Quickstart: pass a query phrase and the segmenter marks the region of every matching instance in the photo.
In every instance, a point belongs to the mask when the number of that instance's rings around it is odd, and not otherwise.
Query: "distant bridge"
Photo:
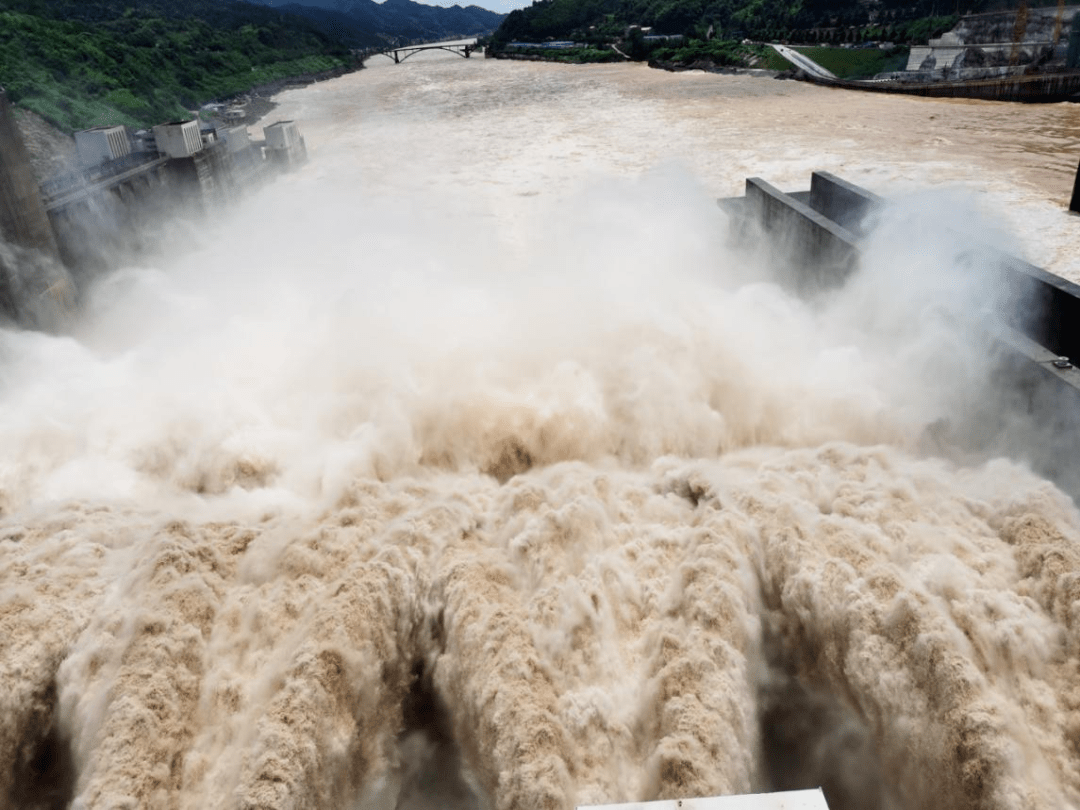
[[[383,55],[393,59],[395,63],[399,63],[420,51],[441,49],[461,56],[468,59],[477,46],[474,42],[470,44],[432,44],[413,46],[406,46],[379,51],[376,55]]]

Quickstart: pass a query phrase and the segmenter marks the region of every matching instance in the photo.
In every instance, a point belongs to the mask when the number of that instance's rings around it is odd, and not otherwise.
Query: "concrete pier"
[[[718,200],[718,205],[728,213],[738,240],[744,244],[763,243],[769,251],[771,263],[783,283],[806,297],[840,286],[852,271],[857,261],[860,223],[865,214],[881,202],[873,195],[828,173],[814,172],[810,192],[785,193],[760,178],[747,178],[745,197]]]
[[[984,278],[987,311],[957,313],[958,327],[966,330],[970,344],[977,348],[988,371],[986,384],[977,391],[959,392],[955,413],[926,429],[924,441],[933,453],[960,453],[963,462],[1002,454],[1028,463],[1080,502],[1080,323],[1080,287],[1010,255],[988,248],[960,249],[958,257],[978,270]],[[888,201],[826,172],[814,172],[810,191],[783,193],[757,177],[746,180],[746,197],[717,201],[731,218],[733,241],[742,245],[754,238],[770,247],[778,282],[806,298],[841,287],[857,268],[868,215]]]

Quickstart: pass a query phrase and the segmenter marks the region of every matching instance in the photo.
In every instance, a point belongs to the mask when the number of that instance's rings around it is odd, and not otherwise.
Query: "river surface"
[[[312,161],[199,226],[176,219],[158,256],[99,280],[72,335],[0,331],[0,807],[44,809],[544,808],[823,786],[832,808],[1066,809],[1080,806],[1080,520],[1074,502],[1018,461],[951,449],[934,431],[990,385],[979,347],[959,325],[983,298],[978,268],[956,266],[957,244],[1001,245],[1066,276],[1079,273],[1077,220],[1064,213],[1080,148],[1080,115],[1072,105],[1026,106],[874,96],[759,78],[663,73],[635,65],[581,67],[486,60],[434,52],[284,94],[272,117],[300,121]],[[838,295],[807,305],[771,281],[770,261],[733,252],[715,197],[738,194],[749,175],[788,189],[807,188],[812,169],[827,169],[895,200],[868,239],[860,272]]]

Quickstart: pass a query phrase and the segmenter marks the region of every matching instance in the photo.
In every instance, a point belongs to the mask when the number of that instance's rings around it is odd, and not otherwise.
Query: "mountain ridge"
[[[247,0],[253,4],[300,16],[328,36],[332,36],[354,47],[375,47],[403,42],[425,40],[429,41],[487,35],[499,28],[506,15],[474,5],[433,6],[409,0],[386,0],[380,4],[373,0]]]

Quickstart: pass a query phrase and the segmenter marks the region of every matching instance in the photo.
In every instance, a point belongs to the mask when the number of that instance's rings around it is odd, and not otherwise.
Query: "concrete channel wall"
[[[1001,273],[1002,294],[999,309],[1005,322],[1037,343],[1058,355],[1067,357],[1075,363],[1080,363],[1080,286],[1012,256],[1000,253],[996,257]]]
[[[747,178],[744,217],[766,234],[773,253],[774,264],[784,273],[787,283],[805,295],[810,295],[843,282],[853,269],[857,251],[857,237],[850,231],[812,208],[809,204],[782,192],[760,178]]]
[[[973,257],[996,293],[992,298],[995,311],[977,318],[971,325],[973,341],[980,346],[991,369],[986,386],[972,396],[958,398],[957,412],[927,429],[926,442],[934,452],[960,452],[963,461],[1002,455],[1021,460],[1052,480],[1080,502],[1080,372],[1074,363],[1080,360],[1080,287],[1008,254],[985,249]],[[883,198],[826,172],[813,173],[810,192],[783,193],[758,177],[746,180],[746,197],[718,201],[731,218],[735,235],[742,243],[756,235],[776,252],[778,281],[808,299],[844,284],[857,265],[868,216],[887,203]]]
[[[1080,70],[1068,70],[1049,73],[1038,73],[999,78],[974,79],[954,81],[919,82],[827,79],[803,72],[801,78],[813,83],[844,89],[945,98],[970,98],[997,101],[1012,101],[1054,103],[1068,100],[1080,93]]]
[[[881,197],[830,173],[816,171],[812,173],[809,201],[809,206],[826,218],[838,224],[853,234],[861,235],[865,218],[885,202]]]

